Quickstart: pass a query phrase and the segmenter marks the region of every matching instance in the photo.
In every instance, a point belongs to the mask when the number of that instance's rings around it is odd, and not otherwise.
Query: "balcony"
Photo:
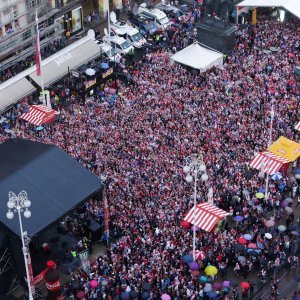
[[[13,13],[12,12],[8,14],[4,15],[2,19],[0,19],[0,26],[4,26],[21,17],[26,14],[27,14],[28,10],[26,8],[25,10],[17,11]]]
[[[24,2],[24,0],[4,0],[0,1],[0,11],[1,11],[11,8],[13,6],[18,4],[19,3]]]

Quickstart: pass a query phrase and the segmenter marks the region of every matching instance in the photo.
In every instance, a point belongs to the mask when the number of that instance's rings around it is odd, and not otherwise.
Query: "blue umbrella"
[[[261,249],[263,250],[264,249],[264,245],[262,243],[258,242],[257,241],[257,246]]]
[[[210,291],[208,294],[208,295],[210,299],[214,299],[217,298],[217,293],[214,291]]]
[[[109,64],[107,63],[101,63],[100,66],[102,69],[108,69],[109,68]]]
[[[242,221],[243,219],[243,217],[238,215],[239,216],[235,216],[234,219],[236,221]]]
[[[208,281],[207,277],[202,275],[202,276],[199,277],[199,281],[203,283],[206,283]]]
[[[37,126],[35,130],[37,131],[40,131],[44,129],[44,127],[43,126],[39,126],[38,127]]]
[[[261,252],[261,250],[259,249],[247,249],[247,253],[251,253],[249,254],[254,255],[254,251],[255,252],[258,254],[262,253]]]
[[[255,205],[254,204],[254,201],[252,200],[251,200],[247,203],[251,206]]]
[[[261,193],[265,193],[265,188],[262,187],[258,189],[258,192]]]
[[[120,295],[120,298],[123,300],[129,300],[130,299],[130,295],[129,292],[123,291],[122,291]]]
[[[190,255],[184,255],[182,259],[184,263],[188,264],[192,262],[193,261],[193,257]]]
[[[274,173],[270,176],[272,180],[278,181],[282,179],[283,177],[281,173],[279,172],[275,172],[277,173]]]
[[[249,234],[244,234],[243,236],[245,239],[249,241],[252,240],[252,236]]]
[[[147,290],[146,292],[143,292],[141,298],[143,300],[148,300],[150,298],[150,294]]]

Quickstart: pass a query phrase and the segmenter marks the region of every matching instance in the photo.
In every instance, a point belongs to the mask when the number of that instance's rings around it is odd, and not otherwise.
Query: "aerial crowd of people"
[[[175,299],[237,299],[240,293],[244,300],[250,297],[248,289],[240,290],[236,282],[217,286],[216,282],[226,281],[228,273],[234,272],[238,282],[247,280],[254,271],[263,282],[268,275],[276,273],[284,263],[291,268],[298,268],[296,225],[300,223],[292,212],[288,215],[285,206],[295,208],[295,202],[285,202],[285,198],[299,196],[299,186],[291,171],[280,181],[270,181],[270,200],[266,201],[255,198],[255,194],[264,188],[264,178],[258,177],[258,172],[249,168],[249,163],[254,156],[267,148],[270,117],[271,101],[275,108],[272,141],[283,135],[296,141],[299,137],[293,126],[299,121],[299,86],[294,69],[299,63],[299,20],[291,19],[283,23],[271,17],[261,16],[258,23],[240,30],[235,49],[225,58],[223,68],[213,68],[203,73],[191,72],[181,65],[172,63],[170,49],[164,49],[154,53],[148,53],[143,60],[125,68],[131,79],[128,84],[118,81],[118,93],[113,104],[109,103],[110,92],[108,88],[100,95],[89,96],[84,103],[76,101],[74,96],[67,97],[65,105],[59,105],[60,114],[56,121],[40,131],[18,118],[27,103],[21,103],[6,116],[12,117],[21,137],[32,140],[57,145],[97,175],[107,177],[106,188],[111,226],[121,227],[122,235],[117,241],[109,243],[106,255],[101,255],[91,266],[90,273],[73,274],[70,284],[65,285],[64,294],[70,297],[82,289],[90,299],[160,299],[164,293]],[[213,188],[213,203],[231,214],[217,231],[209,233],[198,229],[196,248],[205,254],[198,260],[199,272],[193,272],[183,259],[192,249],[192,230],[180,226],[185,214],[192,208],[193,186],[185,181],[183,169],[186,157],[196,153],[202,156],[207,169],[208,181],[197,186],[199,202],[207,201],[208,188]],[[216,266],[219,271],[216,278],[207,276],[201,281],[206,266]],[[1,142],[9,135],[1,129]],[[249,243],[255,244],[256,252],[248,248]],[[91,280],[97,281],[97,286],[90,286]],[[103,202],[96,207],[104,211]],[[212,284],[210,290],[206,280]]]

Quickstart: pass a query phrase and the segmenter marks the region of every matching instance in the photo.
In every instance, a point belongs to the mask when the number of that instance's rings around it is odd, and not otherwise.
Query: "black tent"
[[[23,190],[26,191],[31,202],[30,210],[32,214],[29,219],[22,218],[23,223],[23,227],[27,232],[29,237],[37,235],[77,206],[102,189],[102,185],[100,179],[89,171],[63,151],[56,146],[39,143],[21,139],[12,139],[5,142],[0,145],[0,230],[6,233],[10,239],[16,240],[20,241],[20,230],[17,215],[12,221],[6,218],[8,195],[9,191],[13,191],[16,195]]]

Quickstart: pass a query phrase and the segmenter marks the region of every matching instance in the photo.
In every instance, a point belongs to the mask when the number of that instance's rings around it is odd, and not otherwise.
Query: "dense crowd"
[[[167,50],[149,54],[141,61],[126,69],[131,79],[129,86],[118,81],[118,94],[113,104],[108,103],[109,91],[87,98],[85,103],[78,103],[73,96],[67,99],[68,105],[61,106],[58,120],[38,133],[30,124],[20,121],[16,124],[22,137],[59,146],[100,177],[103,173],[108,177],[106,190],[111,224],[123,229],[123,236],[116,242],[109,245],[106,256],[101,256],[92,264],[90,274],[73,275],[70,285],[65,286],[65,295],[72,295],[79,289],[71,284],[75,281],[80,281],[80,287],[93,299],[112,299],[131,294],[142,299],[160,299],[162,294],[168,294],[174,299],[203,299],[208,296],[205,286],[183,261],[182,257],[192,250],[192,230],[182,228],[180,221],[192,206],[192,186],[186,182],[182,168],[186,157],[194,153],[202,154],[207,168],[208,181],[198,185],[199,201],[206,201],[208,188],[212,187],[214,203],[231,214],[218,232],[210,233],[197,230],[197,250],[204,251],[205,257],[198,261],[201,273],[206,266],[213,265],[219,269],[218,280],[226,279],[227,271],[233,270],[238,278],[246,279],[254,270],[264,281],[267,274],[274,274],[286,260],[290,267],[298,267],[298,257],[294,255],[297,245],[293,227],[298,220],[287,222],[285,206],[294,204],[284,202],[284,197],[297,195],[297,183],[291,173],[280,182],[270,181],[271,200],[267,202],[255,198],[255,193],[264,186],[264,179],[259,177],[256,172],[249,176],[249,163],[255,154],[266,149],[271,102],[275,105],[275,117],[273,127],[273,141],[282,134],[296,141],[297,137],[293,128],[299,117],[299,82],[295,80],[294,67],[299,64],[299,42],[297,28],[300,23],[296,20],[282,23],[274,19],[262,17],[257,25],[248,27],[241,31],[235,50],[226,58],[222,69],[213,68],[203,73],[192,73],[182,66],[172,63],[170,59],[171,53]],[[237,299],[239,290],[233,283],[229,289],[216,289],[219,298]],[[239,240],[245,233],[258,250],[251,253]],[[286,231],[280,231],[267,220],[286,225]],[[89,210],[103,211],[103,204],[99,203]],[[100,284],[93,290],[88,283],[93,279]],[[241,221],[234,221],[235,216],[243,216]],[[13,113],[20,113],[22,105]],[[267,238],[265,233],[270,233],[273,238]],[[248,297],[245,289],[242,296]]]

